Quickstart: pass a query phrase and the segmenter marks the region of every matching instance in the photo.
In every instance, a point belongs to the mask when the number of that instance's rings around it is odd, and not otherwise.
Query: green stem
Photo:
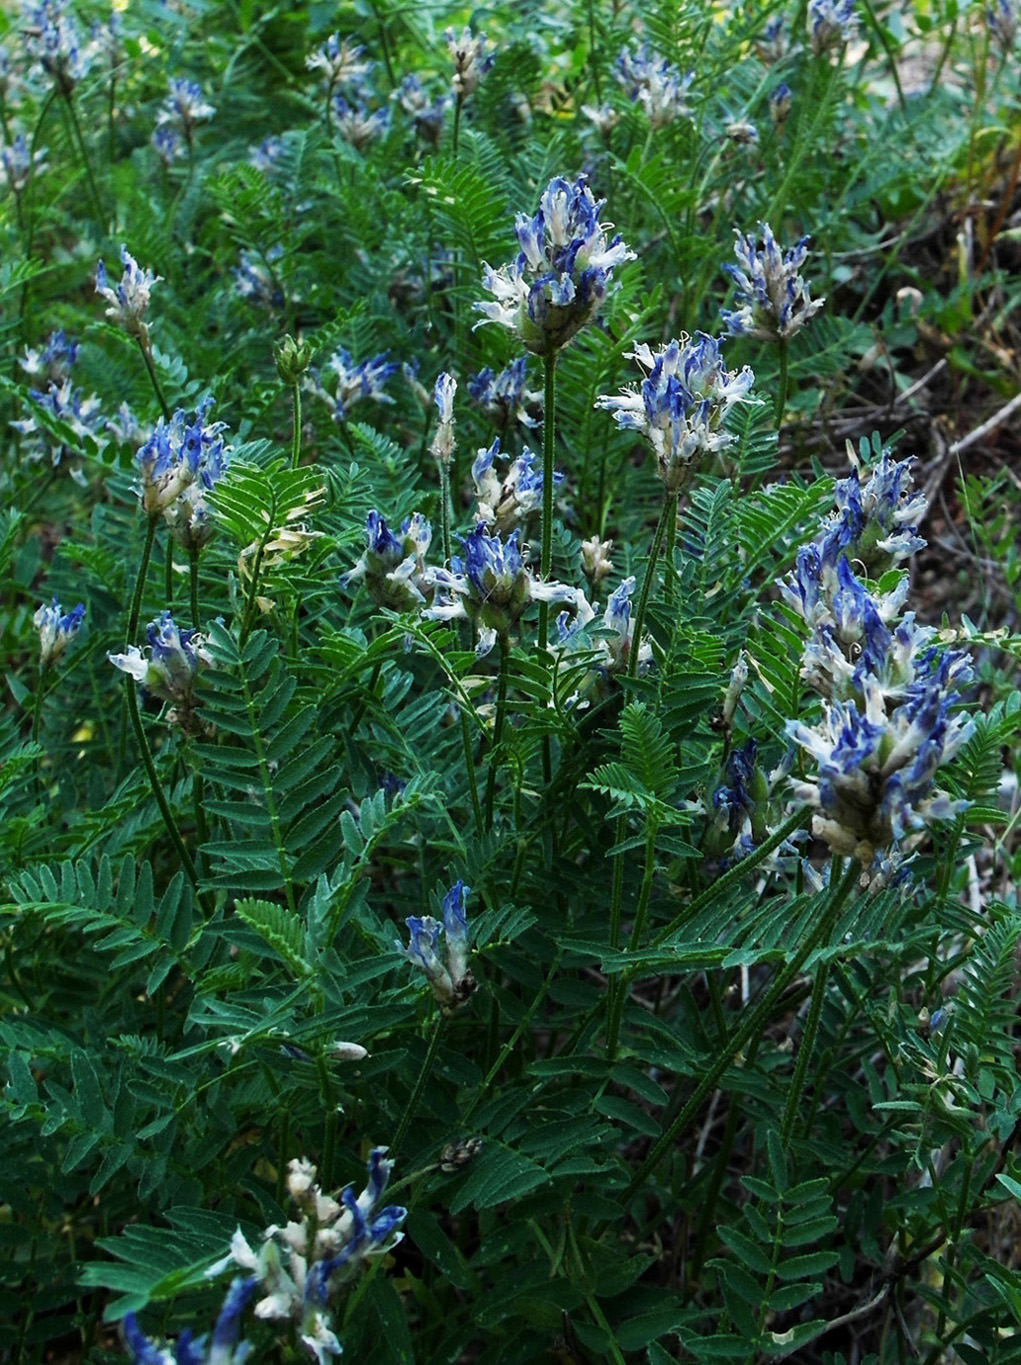
[[[134,643],[138,628],[145,582],[148,571],[158,523],[158,516],[153,514],[148,517],[146,534],[127,623],[127,642],[129,646]]]
[[[173,598],[173,536],[168,536],[166,544],[164,572],[164,589],[165,605],[168,610],[172,610]]]
[[[301,449],[301,399],[300,386],[297,382],[292,385],[292,431],[291,464],[292,469],[297,469],[300,463]]]
[[[770,1021],[778,1002],[801,971],[807,958],[831,933],[841,910],[859,878],[861,868],[853,858],[846,874],[834,893],[829,905],[801,946],[789,959],[757,1006],[746,1015],[744,1022],[718,1052],[714,1060],[705,1071],[688,1101],[653,1146],[630,1182],[625,1197],[631,1198],[667,1152],[674,1148],[680,1135],[697,1116],[705,1099],[715,1087],[736,1056],[761,1034]]]
[[[320,1166],[320,1175],[323,1187],[328,1188],[332,1186],[338,1124],[338,1114],[327,1062],[321,1054],[317,1062],[322,1098],[325,1114],[323,1151]]]
[[[192,621],[193,628],[198,630],[200,621],[199,594],[199,559],[200,551],[198,546],[192,545],[189,549],[189,564],[190,598]]]
[[[805,825],[811,817],[811,809],[802,808],[789,817],[762,845],[746,858],[732,867],[697,897],[654,938],[651,946],[658,947],[673,935],[681,927],[732,885],[741,880],[751,871],[762,862],[794,832]]]
[[[483,834],[485,827],[479,797],[478,789],[468,716],[462,707],[460,711],[463,744],[467,777],[474,816],[478,833]]]
[[[808,1069],[813,1052],[827,990],[829,974],[829,964],[825,962],[818,967],[813,988],[810,1008],[804,1031],[800,1042],[790,1089],[782,1121],[781,1134],[782,1145],[786,1148],[791,1140]]]
[[[455,103],[455,108],[453,132],[453,141],[452,154],[456,160],[458,153],[461,115],[464,97],[462,93],[458,92]]]
[[[127,676],[125,682],[129,717],[133,728],[152,791],[173,844],[186,874],[194,889],[198,892],[198,874],[191,856],[181,836],[159,779],[152,753],[142,725],[136,693],[137,685],[133,677]]]
[[[493,823],[495,788],[500,759],[500,749],[502,742],[505,720],[508,686],[510,647],[509,637],[505,634],[499,636],[500,658],[498,681],[498,688],[492,748],[490,754],[487,778],[485,808],[485,828],[491,831]]]
[[[670,519],[676,522],[678,493],[674,492],[668,494],[663,506],[656,530],[634,620],[634,626],[628,661],[628,677],[635,677],[637,673],[643,628],[657,562]]]
[[[413,1118],[436,1057],[444,1028],[445,1020],[442,1015],[437,1018],[428,1047],[427,1053],[418,1075],[414,1088],[407,1104],[396,1134],[390,1145],[390,1157],[396,1158]]]
[[[451,559],[451,518],[450,477],[449,462],[442,458],[438,461],[440,481],[441,528],[444,563],[449,566]]]
[[[782,427],[786,406],[788,387],[788,354],[789,344],[787,338],[781,337],[779,341],[779,372],[778,376],[775,415],[775,423],[778,434]]]
[[[646,831],[645,863],[634,922],[628,945],[628,952],[638,951],[645,928],[655,871],[655,843],[659,824],[654,818],[649,820]],[[616,1055],[625,1003],[630,989],[630,976],[622,971],[614,976],[609,985],[607,1001],[607,1032],[606,1051],[608,1059],[612,1061]],[[618,856],[618,864],[623,860]],[[619,934],[619,915],[617,930]]]
[[[555,375],[558,353],[544,355],[543,459],[542,511],[540,576],[544,583],[550,578],[552,567],[554,495],[555,419]],[[538,643],[541,650],[545,651],[548,644],[549,614],[549,602],[539,601]]]
[[[93,174],[90,160],[72,98],[70,92],[62,90],[63,96],[80,154],[96,214],[97,222],[103,222],[104,218],[102,204]]]
[[[171,413],[163,393],[153,362],[150,344],[140,336],[137,338],[148,375],[165,421],[169,422],[171,418]]]

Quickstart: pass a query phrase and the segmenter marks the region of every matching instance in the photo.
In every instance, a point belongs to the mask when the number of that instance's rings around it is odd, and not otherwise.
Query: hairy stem
[[[635,677],[637,672],[643,628],[658,558],[670,520],[676,523],[678,496],[677,492],[668,494],[664,503],[654,536],[648,565],[643,580],[638,605],[634,619],[634,627],[628,662],[628,677]]]
[[[395,1159],[410,1126],[436,1057],[444,1028],[445,1020],[441,1014],[436,1020],[429,1043],[427,1053],[419,1072],[414,1088],[406,1106],[396,1134],[390,1145],[390,1159]]]

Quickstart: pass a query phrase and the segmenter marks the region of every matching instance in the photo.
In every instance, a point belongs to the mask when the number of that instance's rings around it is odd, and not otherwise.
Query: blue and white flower
[[[734,404],[748,400],[755,376],[748,365],[737,371],[728,371],[722,358],[720,342],[701,332],[691,339],[674,340],[654,353],[648,345],[640,344],[632,355],[646,375],[638,389],[629,389],[616,396],[600,396],[595,405],[611,411],[620,428],[639,431],[649,440],[657,460],[657,471],[669,492],[677,492],[686,482],[702,457],[726,449],[734,438],[722,428],[724,420]]]
[[[173,1347],[156,1345],[144,1334],[133,1312],[126,1314],[123,1326],[125,1342],[131,1354],[134,1365],[243,1365],[254,1349],[250,1343],[239,1343],[242,1315],[257,1286],[257,1279],[235,1279],[229,1287],[210,1339],[196,1338],[188,1331],[184,1332]]]
[[[495,301],[477,303],[475,308],[489,320],[511,329],[527,350],[543,356],[554,356],[580,329],[595,317],[606,296],[614,268],[635,257],[618,234],[608,241],[606,234],[610,225],[598,221],[605,201],[596,201],[582,176],[573,184],[559,176],[551,181],[542,195],[537,215],[518,214],[514,225],[520,248],[517,258],[496,272],[486,263],[482,282]]]
[[[497,374],[488,366],[468,379],[468,390],[471,397],[488,419],[504,431],[514,419],[531,428],[538,425],[542,399],[541,394],[527,388],[527,356],[522,355]]]
[[[781,251],[768,224],[760,223],[761,249],[754,233],[743,234],[736,228],[737,243],[735,249],[739,265],[725,264],[724,269],[732,276],[738,287],[736,311],[721,310],[722,320],[732,335],[747,335],[770,342],[787,340],[803,327],[823,306],[825,299],[811,300],[808,286],[798,271],[808,256],[806,235],[785,252]]]
[[[470,890],[460,879],[447,893],[442,902],[443,916],[442,922],[431,916],[409,916],[406,921],[409,933],[409,943],[406,947],[397,940],[394,945],[398,952],[414,966],[424,973],[444,1015],[449,1015],[466,1003],[478,985],[468,966],[470,935],[466,912],[466,903]]]
[[[774,124],[779,128],[787,121],[792,105],[792,93],[786,82],[781,82],[771,92],[768,99],[770,115]]]
[[[346,587],[363,581],[373,601],[379,606],[398,612],[414,611],[427,606],[433,595],[433,586],[426,576],[425,558],[431,542],[431,526],[419,512],[402,522],[399,537],[391,532],[384,518],[372,510],[367,519],[366,548],[356,566],[341,578],[341,585]]]
[[[475,519],[477,523],[493,527],[503,535],[521,525],[530,514],[540,509],[542,504],[543,475],[542,468],[535,469],[536,455],[526,447],[519,456],[510,462],[502,476],[494,466],[500,451],[500,441],[498,436],[490,446],[479,450],[471,470],[477,501]],[[564,475],[558,471],[554,475],[554,485],[562,484]]]
[[[189,486],[197,482],[207,491],[222,477],[229,459],[229,453],[221,434],[226,429],[223,422],[206,423],[213,399],[207,398],[190,417],[183,409],[177,409],[169,423],[160,417],[150,437],[135,455],[142,478],[138,489],[143,509],[151,517],[162,513],[173,527],[177,518],[174,505]]]
[[[433,395],[439,418],[437,428],[430,446],[430,452],[441,464],[449,466],[455,450],[455,426],[453,410],[453,402],[457,386],[456,380],[452,374],[443,371],[438,377],[435,384]]]
[[[232,269],[235,290],[240,297],[267,308],[281,308],[285,302],[285,297],[278,278],[274,275],[273,267],[284,255],[283,245],[278,242],[263,252],[242,249],[240,253],[240,264]]]
[[[32,152],[23,133],[18,133],[12,141],[0,147],[0,168],[2,172],[3,181],[15,195],[20,195],[27,187],[32,177],[44,170],[48,153],[46,148],[39,148]]]
[[[67,0],[42,0],[38,4],[30,1],[23,5],[23,20],[22,29],[28,54],[46,74],[52,76],[58,87],[64,94],[70,94],[81,79],[87,74],[90,64],[88,53],[83,49],[80,35],[74,19],[68,12]]]
[[[197,124],[213,117],[216,109],[205,101],[201,87],[196,82],[183,78],[174,78],[169,81],[169,94],[157,114],[157,126],[170,126],[178,132],[188,146],[192,145]]]
[[[362,152],[389,128],[391,111],[387,106],[373,111],[360,93],[350,100],[342,94],[335,95],[330,105],[332,121],[341,137],[357,151]]]
[[[78,342],[68,337],[62,328],[50,334],[41,349],[27,348],[19,361],[20,366],[32,379],[40,379],[59,384],[68,377],[77,359],[79,348]]]
[[[1021,5],[1018,0],[994,0],[991,4],[987,5],[986,14],[987,23],[990,33],[1005,56],[1012,53],[1016,44],[1021,18]]]
[[[403,1238],[400,1226],[408,1212],[401,1206],[376,1207],[386,1187],[393,1163],[386,1159],[386,1147],[376,1147],[369,1154],[367,1187],[356,1197],[351,1185],[342,1190],[339,1201],[324,1193],[316,1181],[317,1168],[305,1159],[294,1159],[288,1164],[288,1192],[297,1206],[299,1219],[266,1228],[262,1248],[256,1253],[239,1228],[232,1239],[230,1255],[207,1272],[212,1276],[234,1264],[251,1273],[258,1288],[255,1317],[273,1321],[295,1322],[303,1344],[321,1365],[341,1354],[341,1347],[332,1325],[333,1302],[339,1290],[367,1260],[387,1255]]]
[[[451,568],[432,568],[426,571],[426,580],[437,590],[433,603],[423,614],[432,620],[471,619],[481,634],[481,654],[489,651],[498,639],[507,639],[532,601],[560,602],[576,613],[592,610],[580,590],[555,581],[543,582],[534,577],[526,565],[519,544],[519,532],[515,531],[505,539],[489,533],[485,525],[479,525],[462,540],[464,559],[452,557]]]
[[[755,42],[756,51],[761,60],[766,64],[771,65],[781,60],[786,50],[783,15],[775,16],[766,23],[759,38]]]
[[[163,279],[145,268],[140,268],[125,246],[121,247],[120,258],[124,270],[121,280],[114,286],[110,285],[103,259],[99,259],[94,282],[96,291],[112,305],[106,310],[106,316],[121,327],[130,335],[136,336],[144,346],[148,347],[148,332],[145,319],[149,304],[153,285]]]
[[[184,146],[178,128],[170,123],[156,124],[151,139],[151,143],[164,167],[169,168],[173,163],[184,155]]]
[[[444,95],[433,97],[428,94],[417,75],[409,74],[404,79],[394,96],[398,101],[403,112],[413,120],[415,129],[424,141],[435,147],[439,145],[445,122],[446,113],[451,97]]]
[[[808,0],[808,21],[810,26],[812,50],[816,56],[853,39],[856,33],[858,20],[854,10],[854,0]]]
[[[95,394],[86,397],[76,388],[69,377],[58,383],[51,381],[45,391],[30,388],[29,395],[41,410],[67,427],[76,437],[89,439],[101,446],[105,443],[102,432],[101,402]],[[28,458],[41,459],[48,455],[54,465],[58,465],[74,447],[49,431],[37,413],[10,423],[16,430],[32,439],[25,453]]]
[[[444,36],[453,65],[452,88],[455,95],[461,99],[467,98],[475,91],[494,63],[495,53],[483,33],[473,34],[470,27],[466,26],[459,35],[453,27],[445,29]]]
[[[40,646],[40,667],[45,670],[60,659],[80,629],[85,617],[85,605],[79,602],[70,612],[63,614],[58,598],[54,596],[50,605],[40,605],[33,617],[33,623],[39,632]]]
[[[351,43],[347,37],[341,39],[337,33],[332,33],[316,52],[306,58],[306,69],[321,71],[331,93],[339,85],[351,83],[357,84],[371,70],[373,63],[363,60],[364,46]]]
[[[384,385],[400,368],[399,363],[386,360],[388,353],[384,352],[356,365],[350,353],[341,346],[330,358],[327,365],[336,378],[331,390],[324,387],[315,371],[310,372],[309,390],[331,407],[334,420],[340,423],[348,419],[350,409],[355,403],[369,399],[384,403],[393,403],[393,398],[384,391]]]
[[[148,694],[177,708],[179,712],[169,718],[180,722],[190,717],[194,707],[194,685],[200,669],[212,661],[203,646],[203,637],[194,629],[179,628],[169,611],[164,610],[146,629],[147,646],[144,651],[131,644],[123,654],[108,654],[108,661],[135,680]]]
[[[617,79],[626,89],[632,101],[641,105],[653,129],[659,129],[678,119],[690,117],[691,111],[685,97],[694,77],[694,70],[682,75],[677,68],[645,46],[636,52],[625,49],[621,51],[615,64]]]

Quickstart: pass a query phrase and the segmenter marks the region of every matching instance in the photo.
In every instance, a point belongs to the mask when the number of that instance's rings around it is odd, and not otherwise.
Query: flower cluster
[[[454,68],[451,85],[455,95],[460,99],[468,97],[477,89],[483,78],[493,66],[495,55],[484,34],[474,35],[467,25],[459,36],[453,27],[444,30],[444,36]]]
[[[62,328],[51,333],[41,349],[27,348],[19,363],[27,375],[36,380],[42,379],[58,384],[69,376],[78,356],[79,342],[67,337]]]
[[[78,438],[88,438],[103,445],[101,408],[100,399],[94,394],[86,398],[73,384],[69,376],[59,381],[50,380],[45,392],[34,388],[29,390],[29,395],[38,406],[39,411],[27,418],[14,421],[10,424],[22,434],[33,438],[33,447],[28,453],[30,458],[41,458],[47,453],[56,467],[69,452],[69,446],[61,436],[55,437],[38,418],[44,413],[70,430]]]
[[[284,253],[282,245],[278,243],[261,252],[242,249],[239,256],[240,264],[232,269],[235,290],[240,297],[267,308],[279,308],[283,306],[285,298],[279,282],[272,270],[275,263],[282,258]]]
[[[784,124],[789,116],[792,104],[792,93],[789,87],[785,82],[781,82],[771,92],[768,99],[770,115],[775,126],[779,128]]]
[[[795,570],[780,587],[783,599],[811,628],[801,664],[801,676],[823,700],[821,718],[815,725],[789,721],[788,734],[817,765],[816,775],[794,785],[795,795],[816,810],[812,830],[838,854],[853,856],[863,865],[863,879],[881,886],[909,849],[912,835],[934,819],[947,818],[964,808],[933,787],[936,772],[971,734],[971,722],[949,711],[953,696],[971,676],[965,653],[937,649],[934,629],[917,625],[912,612],[900,614],[906,595],[906,579],[889,591],[871,590],[850,566],[861,561],[856,551],[875,552],[874,571],[881,572],[925,543],[915,533],[924,501],[910,495],[908,462],[896,464],[886,452],[862,489],[857,473],[838,487],[838,508],[815,543],[801,550]]]
[[[55,596],[49,606],[43,605],[38,608],[33,617],[33,623],[39,632],[40,646],[40,667],[45,670],[60,659],[79,630],[84,620],[85,606],[80,602],[68,614],[63,614],[59,601]]]
[[[183,139],[188,148],[192,145],[197,123],[211,119],[215,113],[214,107],[205,102],[201,88],[197,83],[184,78],[174,78],[169,81],[169,93],[157,115],[157,126]],[[164,139],[165,147],[159,153],[166,160],[167,140],[165,135]]]
[[[636,256],[618,234],[608,241],[606,232],[610,225],[600,223],[599,214],[606,201],[596,201],[582,176],[573,184],[559,176],[549,182],[534,218],[519,213],[514,224],[520,250],[516,260],[496,271],[485,264],[483,282],[495,301],[475,304],[486,318],[509,328],[529,352],[549,357],[555,354],[597,313],[605,298],[613,269]]]
[[[386,131],[390,122],[390,110],[385,107],[371,111],[367,101],[360,92],[351,99],[342,94],[335,94],[331,104],[331,115],[333,123],[341,137],[357,151],[361,152]]]
[[[351,44],[347,38],[341,39],[337,33],[332,33],[316,52],[306,58],[306,69],[321,71],[326,79],[330,94],[338,85],[359,82],[369,71],[373,63],[361,60],[365,49],[362,45]]]
[[[536,457],[527,447],[511,462],[502,477],[496,470],[495,462],[500,450],[500,441],[498,436],[490,446],[479,450],[471,471],[477,499],[476,522],[494,527],[499,533],[504,534],[518,527],[529,514],[540,509],[542,502],[543,470],[534,468]],[[554,484],[563,482],[563,473],[554,474]]]
[[[653,129],[659,129],[678,119],[690,117],[691,111],[685,97],[694,77],[694,72],[690,71],[685,75],[658,54],[651,54],[647,46],[636,52],[623,49],[615,62],[617,80],[624,86],[633,102],[641,104]]]
[[[530,428],[538,424],[537,412],[541,410],[541,395],[527,388],[527,356],[521,355],[497,375],[490,366],[468,378],[468,390],[471,397],[487,418],[504,431],[515,419]]]
[[[393,1166],[386,1158],[386,1148],[373,1148],[369,1155],[367,1187],[356,1197],[350,1185],[340,1193],[339,1200],[325,1194],[316,1182],[317,1168],[304,1158],[290,1161],[287,1188],[300,1216],[284,1225],[267,1227],[261,1249],[256,1253],[239,1228],[232,1239],[230,1256],[210,1269],[211,1276],[234,1264],[251,1273],[259,1295],[254,1311],[257,1318],[296,1323],[303,1344],[321,1365],[341,1354],[341,1346],[332,1326],[332,1308],[337,1292],[367,1258],[385,1255],[399,1243],[403,1235],[399,1230],[408,1210],[395,1204],[376,1210]]]
[[[451,97],[445,95],[431,97],[425,90],[418,75],[408,74],[395,94],[403,112],[413,120],[416,131],[423,140],[434,147],[438,147],[443,130],[446,112]]]
[[[519,532],[515,531],[505,539],[490,533],[482,523],[461,540],[465,557],[452,556],[450,569],[434,568],[426,570],[426,578],[438,591],[433,603],[423,614],[433,620],[470,619],[476,625],[480,637],[476,652],[480,657],[490,651],[499,639],[506,640],[532,601],[563,603],[577,612],[589,606],[579,589],[554,581],[542,582],[527,567],[519,545]]]
[[[371,510],[367,517],[366,548],[355,567],[340,579],[342,586],[347,587],[354,583],[363,582],[376,605],[398,612],[412,611],[428,605],[434,589],[426,576],[425,558],[431,542],[431,526],[418,512],[401,523],[399,538],[392,533],[383,517]]]
[[[149,304],[152,286],[163,278],[140,266],[128,252],[126,246],[121,247],[120,258],[124,271],[121,279],[113,288],[109,283],[104,261],[100,259],[97,266],[95,278],[95,290],[112,305],[106,310],[106,316],[121,327],[130,335],[136,336],[145,348],[149,345],[148,331],[145,319]]]
[[[807,257],[808,236],[803,237],[785,252],[781,251],[768,224],[760,223],[761,251],[755,235],[735,229],[737,240],[735,251],[739,265],[727,264],[723,267],[733,278],[738,287],[736,311],[721,310],[722,319],[731,334],[747,335],[770,342],[786,341],[804,326],[823,305],[825,299],[811,300],[808,286],[798,272]]]
[[[47,156],[47,149],[39,147],[33,154],[23,133],[18,133],[12,140],[0,147],[0,166],[5,184],[16,195],[23,193],[33,176],[44,169]]]
[[[853,39],[856,32],[858,19],[854,12],[854,0],[809,0],[808,13],[812,49],[816,57]]]
[[[237,1278],[230,1285],[209,1341],[194,1338],[190,1332],[183,1333],[174,1347],[159,1347],[144,1334],[133,1312],[126,1315],[124,1322],[124,1338],[135,1365],[242,1365],[249,1357],[253,1348],[249,1343],[238,1343],[242,1315],[257,1286],[255,1278]]]
[[[387,361],[387,351],[356,365],[350,353],[345,348],[339,348],[326,363],[337,379],[331,391],[323,386],[316,371],[310,372],[310,390],[332,408],[334,421],[341,423],[348,419],[350,407],[355,403],[367,399],[390,404],[394,400],[384,392],[383,386],[400,367],[398,363]]]
[[[720,350],[720,342],[701,332],[691,339],[674,340],[655,352],[642,343],[632,354],[646,374],[638,390],[627,390],[617,396],[600,396],[596,405],[611,411],[620,427],[639,431],[648,438],[656,457],[658,473],[670,493],[681,490],[702,456],[725,449],[734,439],[723,429],[724,418],[735,403],[747,400],[755,378],[748,365],[737,371],[727,371]]]
[[[456,393],[457,383],[453,375],[443,371],[436,380],[433,395],[438,414],[437,428],[430,446],[430,452],[442,466],[449,466],[455,450],[455,424],[453,408],[453,401]]]
[[[203,639],[195,629],[180,629],[169,611],[165,610],[146,629],[148,654],[131,644],[123,654],[108,654],[109,662],[135,680],[148,695],[171,705],[172,709],[167,718],[170,723],[177,724],[188,734],[196,730],[194,686],[199,670],[211,662],[210,657],[203,647]]]
[[[29,3],[24,6],[23,32],[29,56],[39,64],[44,72],[53,77],[58,87],[65,95],[70,94],[78,83],[88,72],[90,60],[82,45],[75,21],[67,12],[67,0],[41,0],[41,3]]]
[[[162,514],[179,540],[188,548],[198,548],[208,540],[211,533],[204,496],[225,473],[230,453],[222,438],[224,423],[206,421],[212,402],[208,397],[191,416],[179,408],[168,423],[161,417],[149,438],[135,455],[142,478],[139,491],[143,508],[150,517]]]
[[[477,983],[468,965],[470,938],[466,912],[466,901],[470,890],[460,879],[443,898],[443,921],[430,916],[409,916],[406,921],[409,933],[409,943],[406,947],[396,940],[394,945],[398,952],[424,973],[444,1015],[451,1014],[468,1000],[476,989]],[[446,955],[441,959],[437,951],[442,940]]]
[[[1021,21],[1021,6],[1017,0],[995,0],[987,6],[986,13],[987,24],[991,35],[1005,56],[1011,55],[1015,46]]]

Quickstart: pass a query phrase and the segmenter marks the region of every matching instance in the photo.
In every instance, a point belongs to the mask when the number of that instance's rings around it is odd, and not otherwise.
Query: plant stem
[[[789,344],[786,338],[781,337],[779,341],[779,371],[777,383],[775,422],[778,434],[781,430],[786,407],[788,384],[788,350]]]
[[[129,611],[127,626],[127,642],[129,646],[134,643],[138,628],[145,581],[147,575],[156,533],[158,518],[155,514],[151,514],[148,519],[145,539],[136,579],[135,587]]]
[[[137,337],[138,342],[147,371],[164,419],[168,423],[171,419],[171,413],[162,391],[155,369],[152,358],[150,345],[140,337]]]
[[[291,465],[292,469],[297,469],[300,463],[301,449],[301,403],[300,384],[296,382],[292,386],[292,432]]]
[[[813,1052],[828,984],[829,964],[824,962],[819,966],[813,986],[810,1010],[799,1046],[791,1086],[784,1112],[781,1130],[781,1141],[785,1149],[790,1143],[808,1068]]]
[[[540,577],[544,582],[549,579],[552,569],[554,498],[555,422],[555,375],[558,353],[554,352],[544,356],[543,456],[542,516]],[[539,609],[538,644],[541,650],[546,651],[548,645],[549,603],[540,600]]]
[[[635,952],[640,945],[646,922],[655,870],[655,843],[658,830],[658,821],[652,818],[647,823],[644,871],[631,934],[628,945],[628,952]],[[626,971],[621,971],[610,980],[607,1001],[607,1031],[606,1052],[608,1059],[612,1061],[616,1055],[625,1003],[630,989],[630,977]],[[618,854],[617,863],[622,861]]]
[[[449,565],[451,560],[451,522],[450,477],[449,462],[442,458],[438,460],[440,480],[441,528],[443,553],[445,565]]]
[[[102,204],[95,181],[87,149],[83,137],[80,125],[70,92],[62,90],[66,108],[69,115],[70,121],[79,150],[96,214],[97,222],[104,222],[104,217]]]
[[[436,1020],[430,1040],[426,1056],[420,1068],[416,1083],[405,1109],[396,1134],[390,1145],[390,1154],[392,1159],[396,1158],[409,1127],[435,1061],[442,1035],[445,1021],[441,1014]]]
[[[130,675],[125,680],[129,715],[153,794],[159,807],[166,828],[186,874],[194,889],[198,892],[198,875],[193,861],[180,833],[159,779],[152,753],[141,722],[136,692],[137,684]]]
[[[672,518],[676,523],[678,496],[678,492],[671,492],[667,497],[664,503],[654,536],[649,561],[643,581],[638,605],[634,620],[634,626],[628,661],[628,677],[635,677],[637,673],[642,633],[657,562],[669,522]]]
[[[760,1035],[769,1022],[777,1003],[800,972],[807,958],[831,933],[843,906],[858,880],[861,871],[857,861],[852,859],[849,868],[815,927],[789,959],[757,1006],[748,1013],[744,1022],[718,1052],[715,1058],[705,1071],[690,1098],[669,1126],[656,1141],[629,1184],[624,1198],[631,1198],[666,1153],[676,1145],[677,1139],[696,1117],[706,1097],[715,1087],[736,1056]]]
[[[200,551],[198,546],[192,545],[189,549],[190,602],[193,628],[198,630],[200,613],[199,606],[199,559]]]
[[[459,138],[461,115],[464,97],[462,93],[458,92],[456,97],[453,132],[453,140],[452,153],[455,160],[458,154]]]
[[[466,712],[462,708],[460,712],[463,744],[467,777],[474,816],[478,833],[482,835],[485,827],[479,797],[469,723]]]
[[[485,813],[485,828],[491,831],[493,823],[496,778],[499,765],[499,753],[502,742],[505,720],[508,685],[510,650],[509,638],[505,633],[499,636],[500,658],[498,681],[498,690],[492,748],[490,754],[486,790]]]

